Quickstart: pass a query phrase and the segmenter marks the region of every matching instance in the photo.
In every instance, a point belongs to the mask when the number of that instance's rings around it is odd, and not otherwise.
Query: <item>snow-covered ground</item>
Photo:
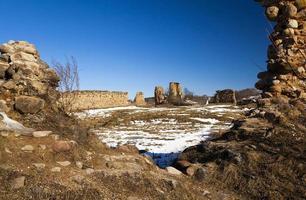
[[[111,126],[97,128],[93,130],[99,137],[101,141],[112,147],[124,144],[131,144],[136,146],[139,150],[143,150],[154,159],[159,166],[164,167],[172,163],[177,157],[179,153],[188,147],[198,144],[209,137],[210,133],[231,127],[231,120],[244,111],[238,107],[227,105],[207,105],[209,106],[195,107],[163,108],[144,108],[132,106],[104,109],[90,110],[77,114],[80,118],[89,117],[97,117],[104,118],[108,120],[116,120],[115,125]],[[115,112],[117,117],[111,117]]]

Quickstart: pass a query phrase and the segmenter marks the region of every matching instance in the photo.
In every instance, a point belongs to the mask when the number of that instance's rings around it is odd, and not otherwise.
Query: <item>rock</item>
[[[279,11],[279,8],[275,6],[272,6],[267,8],[265,13],[266,13],[267,18],[272,21],[275,21],[277,19]]]
[[[6,104],[6,101],[2,100],[0,100],[0,112],[8,112],[9,110],[9,109]]]
[[[71,144],[69,143],[71,142],[66,141],[58,140],[60,141],[55,141],[53,145],[52,146],[52,150],[55,152],[60,153],[58,152],[63,152],[70,151],[72,148]]]
[[[163,87],[159,86],[156,86],[155,88],[154,95],[155,101],[155,105],[160,105],[164,103],[165,103],[166,99],[165,100],[165,95]]]
[[[282,114],[277,111],[269,111],[271,112],[266,112],[264,116],[268,121],[272,122],[276,123],[274,122],[279,122],[281,115]]]
[[[173,175],[182,175],[182,172],[173,167],[166,167],[165,170],[169,173]]]
[[[60,172],[61,170],[61,168],[59,167],[53,167],[53,169],[52,167],[50,171],[53,172]]]
[[[20,51],[22,52],[17,52],[11,55],[10,58],[12,62],[19,61],[26,61],[35,62],[38,60],[31,54],[30,54]]]
[[[39,147],[43,150],[45,150],[47,148],[46,145],[44,145],[40,144]]]
[[[86,168],[88,169],[85,169],[86,174],[89,175],[95,172],[95,170],[91,168]]]
[[[16,83],[13,81],[8,81],[6,82],[1,86],[5,89],[10,90],[15,90],[16,88]]]
[[[28,152],[33,151],[34,151],[34,147],[31,145],[26,145],[20,149],[23,151],[30,151]]]
[[[8,63],[0,62],[0,79],[5,79],[6,71],[9,67],[10,65]]]
[[[146,105],[146,104],[143,92],[137,92],[135,98],[134,97],[134,102],[137,106],[141,106]]]
[[[32,133],[33,137],[38,137],[36,138],[42,137],[46,137],[51,134],[52,134],[52,131],[35,131]]]
[[[175,167],[181,171],[186,171],[187,168],[193,164],[185,160],[180,160],[175,163]]]
[[[53,140],[57,141],[58,139],[59,141],[59,135],[55,134],[52,134],[51,136]]]
[[[9,135],[9,133],[7,132],[5,132],[3,133],[0,134],[2,137],[8,137]]]
[[[71,165],[71,162],[67,161],[58,161],[57,163],[62,166],[64,167],[68,167],[67,166]]]
[[[16,178],[12,181],[11,185],[13,189],[19,189],[24,187],[25,185],[25,176],[21,176],[17,178]]]
[[[6,146],[5,148],[5,152],[9,154],[13,154],[12,153]]]
[[[287,26],[289,27],[287,28],[293,28],[294,29],[298,28],[298,24],[297,20],[293,19],[289,19],[288,22]]]
[[[38,112],[44,107],[45,103],[45,101],[37,97],[27,96],[17,96],[15,100],[15,109],[24,114],[29,113],[33,114]]]
[[[182,89],[180,83],[172,82],[170,82],[169,85],[169,91],[168,102],[172,104],[179,105],[183,102],[183,94]]]
[[[138,154],[139,152],[138,148],[136,146],[132,145],[125,144],[125,145],[118,146],[117,149],[126,153],[134,153]]]
[[[205,177],[205,170],[203,168],[199,168],[195,171],[194,176],[197,181],[203,181]]]
[[[80,175],[76,175],[70,178],[75,182],[79,184],[81,184],[85,178],[84,176]]]
[[[40,170],[44,169],[46,165],[43,163],[33,163],[34,166],[39,170]]]
[[[84,168],[83,167],[83,163],[80,161],[76,161],[76,166],[80,169]]]
[[[189,176],[194,176],[199,167],[195,165],[190,165],[186,170],[186,174]]]
[[[295,17],[297,13],[297,9],[293,4],[289,3],[286,7],[286,12],[289,17]]]
[[[295,0],[296,3],[298,7],[298,9],[301,9],[306,8],[306,0]]]

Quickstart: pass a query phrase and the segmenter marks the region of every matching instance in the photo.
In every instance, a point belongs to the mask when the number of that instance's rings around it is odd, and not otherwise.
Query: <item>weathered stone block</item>
[[[33,114],[38,112],[43,109],[44,105],[45,105],[45,101],[37,97],[27,96],[19,96],[15,98],[15,109],[20,112],[25,114],[29,113]]]

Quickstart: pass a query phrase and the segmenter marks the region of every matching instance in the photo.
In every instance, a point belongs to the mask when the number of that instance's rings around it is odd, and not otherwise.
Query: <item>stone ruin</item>
[[[143,92],[137,92],[135,98],[134,97],[134,102],[136,106],[141,106],[146,105],[146,103]]]
[[[163,88],[164,87],[158,86],[155,87],[154,95],[155,105],[160,105],[165,103],[166,101],[165,92]]]
[[[236,95],[234,90],[230,89],[227,89],[223,90],[217,90],[215,95],[211,98],[210,103],[225,103],[236,104]]]
[[[180,83],[174,82],[170,82],[169,85],[169,91],[168,95],[166,95],[164,90],[163,87],[159,86],[156,86],[155,89],[154,93],[155,105],[159,105],[167,103],[174,105],[180,105],[184,104],[183,94]]]
[[[287,101],[291,99],[306,99],[306,85],[305,81],[306,77],[306,11],[306,0],[258,0],[266,9],[266,14],[267,18],[275,23],[274,29],[269,37],[272,43],[268,48],[268,52],[267,71],[261,72],[257,75],[260,80],[256,83],[256,88],[263,91],[261,104],[270,104],[270,99],[273,97],[277,97]]]
[[[17,113],[26,114],[33,114],[45,109],[56,109],[55,105],[58,98],[58,93],[56,89],[58,85],[59,78],[54,70],[50,68],[45,62],[40,59],[40,56],[34,45],[24,41],[10,41],[7,43],[0,45],[0,96],[2,107],[7,107],[6,111],[17,111]]]
[[[174,82],[170,82],[169,84],[169,88],[168,103],[173,104],[181,104],[183,101],[183,94],[182,89],[180,83]]]

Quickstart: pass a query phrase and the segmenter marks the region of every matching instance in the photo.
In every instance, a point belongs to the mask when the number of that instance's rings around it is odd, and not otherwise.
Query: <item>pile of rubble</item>
[[[10,41],[7,43],[0,45],[0,93],[1,105],[2,111],[16,111],[22,114],[34,114],[42,110],[54,108],[55,103],[58,98],[58,93],[55,88],[58,86],[59,78],[53,69],[49,68],[47,64],[40,59],[40,56],[34,45],[24,41]]]

